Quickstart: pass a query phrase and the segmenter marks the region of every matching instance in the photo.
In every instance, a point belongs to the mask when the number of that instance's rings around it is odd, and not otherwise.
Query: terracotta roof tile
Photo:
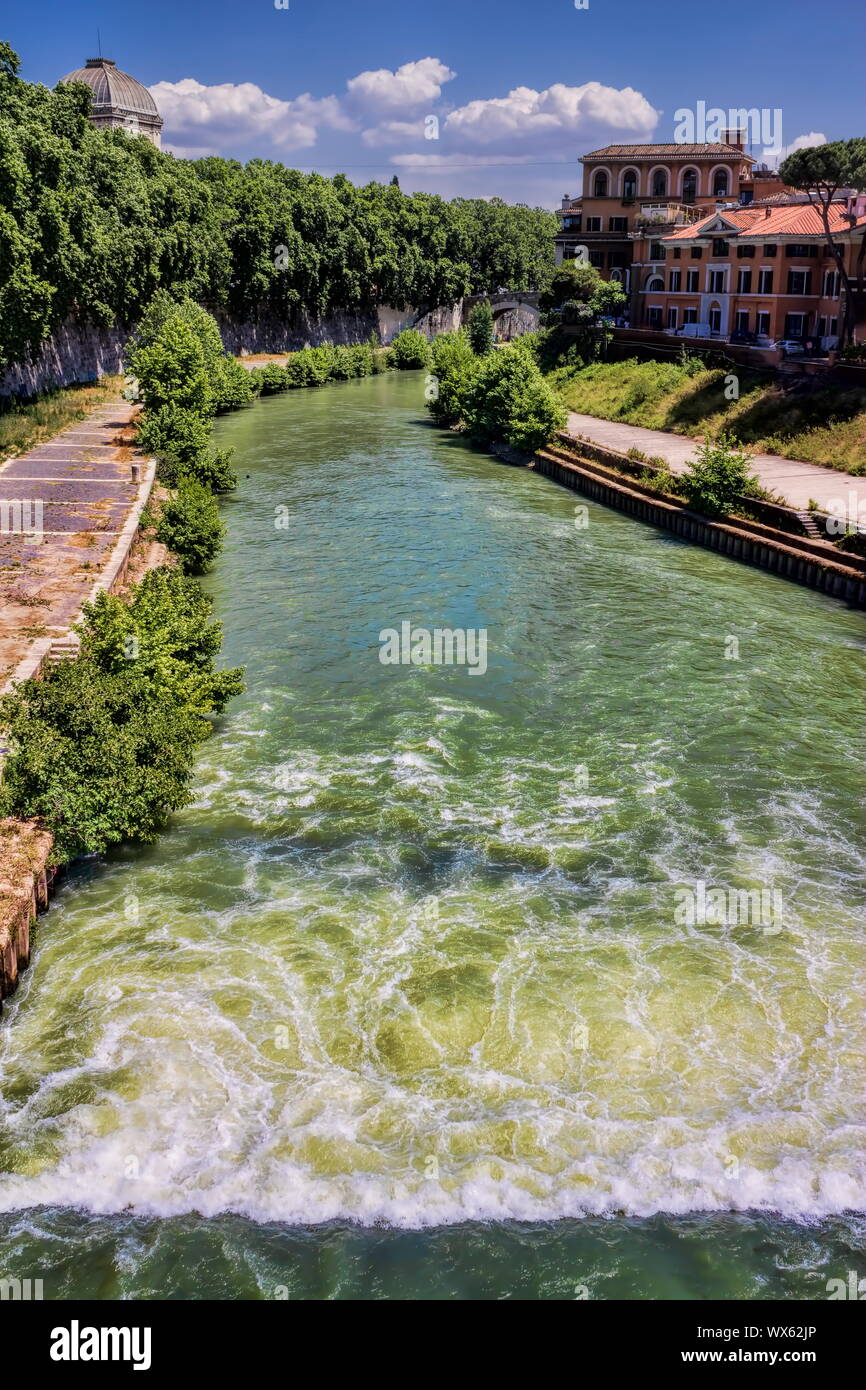
[[[680,143],[642,144],[622,145],[612,144],[581,156],[581,161],[588,159],[607,158],[616,159],[664,156],[665,157],[691,157],[717,154],[723,156],[736,155],[750,162],[754,162],[753,157],[738,147],[717,142],[693,143]]]
[[[712,213],[663,239],[667,241],[691,240],[696,234],[701,234],[719,215],[732,226],[731,236],[737,241],[785,236],[824,237],[824,227],[818,210],[810,204],[788,203],[780,205],[753,208],[749,206]],[[866,215],[852,222],[846,214],[844,202],[832,205],[829,225],[832,234],[846,231],[866,225]]]

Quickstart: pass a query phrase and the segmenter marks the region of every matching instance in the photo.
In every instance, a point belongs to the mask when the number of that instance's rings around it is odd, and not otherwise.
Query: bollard
[[[141,468],[141,464],[138,462],[132,462],[131,467],[131,479],[132,483],[140,483]]]

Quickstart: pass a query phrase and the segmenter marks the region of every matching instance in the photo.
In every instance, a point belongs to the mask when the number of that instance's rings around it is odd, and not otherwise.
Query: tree
[[[751,461],[747,455],[733,451],[733,441],[728,435],[720,434],[715,442],[706,442],[698,449],[696,458],[688,462],[688,470],[682,477],[683,490],[690,506],[709,518],[726,515],[734,510],[744,495],[755,495],[758,490],[757,480],[751,472]]]
[[[529,452],[541,447],[564,425],[565,413],[542,376],[531,352],[518,342],[483,358],[463,393],[462,414],[471,435],[478,443],[504,442]]]
[[[492,309],[489,300],[485,300],[474,306],[469,316],[468,325],[469,340],[473,350],[477,356],[484,356],[492,350],[494,345],[494,321]]]
[[[801,149],[788,156],[780,166],[779,173],[785,183],[808,194],[811,205],[818,210],[828,245],[837,267],[843,292],[843,311],[840,345],[844,347],[851,339],[854,323],[854,300],[845,262],[843,244],[836,240],[830,228],[830,209],[841,188],[866,190],[866,137],[828,143],[822,145]],[[858,259],[858,291],[862,294],[863,264],[866,253],[866,227],[864,227]]]
[[[463,401],[466,390],[479,364],[479,359],[473,351],[465,331],[461,330],[438,335],[432,344],[431,371],[426,390],[427,408],[440,425],[458,424],[462,416]]]
[[[391,344],[389,354],[390,365],[399,369],[417,369],[427,366],[430,356],[430,348],[425,336],[415,329],[406,329],[396,335]]]

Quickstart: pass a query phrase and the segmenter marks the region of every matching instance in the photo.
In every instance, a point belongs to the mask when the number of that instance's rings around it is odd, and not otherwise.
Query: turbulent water
[[[826,1279],[863,1265],[864,1151],[864,625],[860,613],[590,504],[529,472],[504,466],[425,424],[422,377],[409,373],[272,398],[218,423],[219,444],[235,446],[242,484],[226,508],[230,541],[209,584],[225,627],[224,661],[246,664],[248,686],[201,752],[194,802],[157,845],[77,867],[38,926],[33,967],[0,1022],[0,1273],[44,1274],[47,1296],[265,1297],[281,1286],[297,1297],[572,1297],[577,1284],[599,1297],[822,1297]],[[380,632],[406,620],[425,627],[487,629],[487,669],[381,664]],[[771,915],[718,922],[681,907],[696,886],[765,890]]]

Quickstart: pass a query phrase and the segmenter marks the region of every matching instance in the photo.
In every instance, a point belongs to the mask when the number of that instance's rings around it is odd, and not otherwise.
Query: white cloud
[[[492,147],[501,145],[513,148],[515,142],[531,147],[572,148],[576,139],[600,138],[601,134],[625,134],[634,138],[647,138],[657,125],[659,114],[641,93],[629,87],[617,90],[594,81],[575,87],[556,84],[541,92],[527,87],[514,88],[507,97],[476,100],[451,112],[445,123],[445,133],[455,144]]]
[[[254,83],[205,85],[192,78],[186,78],[176,83],[160,82],[149,88],[164,119],[164,132],[172,147],[178,153],[205,148],[202,137],[207,136],[207,148],[222,148],[265,137],[275,148],[288,150],[306,148],[315,145],[320,126],[349,132],[357,127],[345,113],[336,97],[313,98],[308,92],[288,101],[272,97]]]
[[[790,154],[800,149],[818,146],[827,142],[827,136],[822,133],[812,132],[798,136],[791,144],[778,148],[768,147],[762,151],[762,161],[775,168]]]
[[[442,85],[457,75],[437,58],[427,57],[422,59],[404,64],[395,71],[383,69],[365,71],[347,82],[347,92],[350,104],[371,113],[408,112],[430,105],[440,98]]]

